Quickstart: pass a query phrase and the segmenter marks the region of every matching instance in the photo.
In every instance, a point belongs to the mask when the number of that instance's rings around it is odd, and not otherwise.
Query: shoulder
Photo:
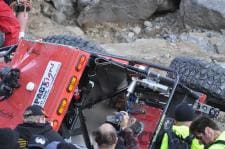
[[[223,131],[219,136],[217,139],[218,140],[225,140],[225,131]]]
[[[198,141],[195,137],[192,141],[191,145],[191,149],[204,149],[204,145],[203,144],[199,144],[199,139]]]
[[[183,137],[181,138],[187,138],[185,137],[189,136],[189,127],[185,126],[178,126],[174,125],[172,128],[173,131],[176,135],[181,136]]]
[[[223,131],[216,140],[209,148],[210,149],[219,149],[222,148],[220,149],[225,148],[225,142],[224,144],[225,138],[225,131]],[[219,142],[220,141],[222,142]]]
[[[224,149],[224,147],[225,145],[221,144],[214,144],[210,146],[209,149]]]
[[[172,128],[172,130],[177,131],[189,131],[189,127],[183,125],[181,126],[173,125]]]

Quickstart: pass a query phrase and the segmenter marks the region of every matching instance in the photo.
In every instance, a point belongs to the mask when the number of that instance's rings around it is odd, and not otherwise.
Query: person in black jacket
[[[16,132],[10,128],[0,128],[0,148],[3,149],[19,149],[19,146],[17,142],[18,136]]]
[[[24,113],[24,122],[21,124],[17,125],[17,128],[16,126],[15,131],[17,131],[19,135],[19,138],[18,143],[20,144],[20,148],[27,148],[29,140],[35,135],[41,135],[48,139],[49,142],[56,141],[64,142],[64,140],[58,133],[53,130],[50,124],[46,119],[47,117],[44,111],[40,106],[36,105],[32,105],[27,108]]]

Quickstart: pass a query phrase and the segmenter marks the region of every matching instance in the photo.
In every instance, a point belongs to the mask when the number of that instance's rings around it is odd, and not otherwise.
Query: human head
[[[190,127],[190,132],[195,135],[198,140],[199,138],[200,143],[207,145],[213,143],[220,133],[220,130],[216,123],[208,117],[206,116],[201,116],[197,118],[192,122],[192,123]]]
[[[118,137],[117,139],[117,133],[115,129],[112,125],[108,123],[105,123],[101,125],[93,134],[95,136],[95,140],[98,145],[100,149],[102,148],[106,149],[115,148],[117,141]]]
[[[57,145],[57,149],[76,149],[78,148],[73,145],[74,144],[68,143],[64,143],[62,142]]]
[[[19,149],[19,146],[17,142],[18,136],[16,133],[16,132],[9,128],[0,128],[0,148],[3,149]]]
[[[27,123],[46,123],[46,118],[47,116],[42,107],[41,107],[37,105],[32,105],[28,107],[27,108],[24,113],[23,116],[24,114],[24,122]]]
[[[194,111],[192,107],[187,104],[189,103],[183,102],[179,104],[175,107],[175,120],[178,122],[188,122],[193,120],[194,116]]]

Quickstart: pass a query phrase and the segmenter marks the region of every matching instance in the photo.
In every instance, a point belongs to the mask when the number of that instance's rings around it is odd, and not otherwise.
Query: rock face
[[[215,30],[220,30],[221,28],[225,28],[225,1],[223,0],[181,0],[180,7],[180,12],[181,14],[184,18],[185,23],[189,25],[194,26],[202,27]]]
[[[181,0],[158,0],[158,5],[157,12],[166,11],[173,11],[177,9],[179,5],[180,1]]]
[[[137,59],[142,59],[147,61],[161,64],[165,66],[168,65],[173,58],[179,55],[196,56],[208,57],[211,55],[204,51],[200,48],[194,44],[190,43],[188,44],[184,42],[179,42],[172,44],[169,42],[163,39],[156,38],[154,39],[139,39],[134,42],[130,43],[126,43],[108,44],[101,45],[106,51],[108,53],[121,56],[129,57],[134,60]]]
[[[81,12],[80,16],[78,18],[78,22],[80,25],[85,24],[97,23],[102,22],[110,21],[111,22],[129,22],[136,21],[145,20],[151,16],[151,15],[157,11],[163,11],[174,10],[179,0],[100,0],[99,2],[92,7]]]
[[[181,0],[44,0],[42,7],[42,13],[47,16],[52,18],[59,23],[63,23],[67,19],[75,19],[79,13],[78,22],[80,25],[88,23],[100,23],[109,21],[110,22],[130,22],[134,21],[145,20],[149,18],[153,13],[158,12],[173,11],[177,9]]]
[[[45,2],[48,2],[42,4],[42,13],[47,16],[53,18],[56,22],[61,23],[62,23],[67,19],[71,17],[75,14],[76,10],[76,6],[75,8],[77,1],[75,0],[45,0]],[[51,5],[47,5],[49,4],[46,3],[53,4]]]
[[[156,11],[157,7],[157,0],[100,0],[97,4],[90,8],[90,9],[82,11],[79,17],[78,18],[78,23],[82,25],[83,24],[96,22],[115,21],[123,21],[121,22],[128,21],[134,21],[146,19],[150,16]]]
[[[92,6],[99,2],[99,0],[77,0],[77,8],[80,12],[81,11],[87,6]]]
[[[212,32],[199,33],[195,32],[191,33],[185,33],[181,34],[179,38],[183,41],[186,42],[194,44],[200,48],[204,51],[210,54],[225,54],[225,43],[224,36],[218,33]]]
[[[201,27],[214,30],[218,30],[225,29],[225,0],[44,0],[42,6],[42,13],[46,16],[50,17],[58,23],[63,24],[74,24],[87,25],[100,23],[107,22],[132,22],[143,21],[147,20],[154,14],[161,12],[168,12],[177,10],[179,6],[178,14],[180,14],[182,21],[179,21],[183,24],[186,24],[190,26],[194,26]]]

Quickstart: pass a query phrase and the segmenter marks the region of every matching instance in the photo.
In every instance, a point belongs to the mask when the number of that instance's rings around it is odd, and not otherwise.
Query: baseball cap
[[[43,108],[37,105],[32,105],[28,107],[27,108],[24,113],[24,117],[32,116],[45,115],[43,116],[48,117]]]
[[[194,117],[194,109],[189,105],[187,104],[189,103],[183,102],[179,104],[175,107],[175,120],[178,121],[182,122],[187,121],[192,121]]]

